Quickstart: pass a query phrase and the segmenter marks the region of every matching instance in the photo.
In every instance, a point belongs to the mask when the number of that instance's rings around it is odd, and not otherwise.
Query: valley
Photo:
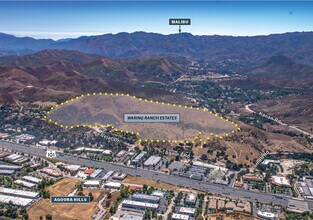
[[[313,29],[313,2],[229,1],[170,2],[166,1],[127,1],[8,1],[0,2],[0,219],[81,220],[177,220],[243,219],[313,220]]]

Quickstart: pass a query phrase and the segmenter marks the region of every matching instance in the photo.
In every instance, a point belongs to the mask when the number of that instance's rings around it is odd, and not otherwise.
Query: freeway
[[[171,175],[149,170],[116,164],[105,162],[95,161],[87,158],[83,158],[72,155],[68,155],[63,153],[57,153],[56,160],[64,162],[103,169],[107,171],[111,170],[125,173],[130,175],[154,180],[163,182],[174,185],[206,192],[223,195],[229,197],[246,200],[253,202],[270,203],[286,207],[296,199],[289,196],[256,192],[235,188],[228,186],[221,185],[200,181],[178,176]],[[18,151],[28,154],[42,157],[46,157],[46,151],[43,149],[32,147],[15,143],[0,141],[0,148]],[[307,207],[306,209],[313,211],[313,200],[296,200],[300,207]]]

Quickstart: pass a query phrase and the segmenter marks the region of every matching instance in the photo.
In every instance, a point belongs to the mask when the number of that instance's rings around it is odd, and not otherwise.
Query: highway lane
[[[145,178],[150,179],[188,188],[222,195],[234,198],[241,199],[249,201],[254,202],[258,201],[262,203],[270,203],[287,207],[289,202],[293,198],[289,196],[280,195],[268,194],[257,192],[249,191],[241,189],[200,181],[178,176],[170,175],[158,172],[139,168],[129,167],[122,165],[105,162],[94,161],[86,158],[80,158],[76,156],[57,153],[57,157],[55,159],[59,161],[81,165],[86,166],[101,168],[107,171],[110,170],[122,172],[131,175]],[[25,153],[42,157],[46,157],[46,150],[27,146],[14,143],[0,141],[0,148],[2,148],[19,151]],[[310,208],[313,207],[313,201],[302,201],[307,204]]]

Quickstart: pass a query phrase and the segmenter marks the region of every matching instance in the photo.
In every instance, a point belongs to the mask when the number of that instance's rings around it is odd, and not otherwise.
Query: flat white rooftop
[[[274,184],[286,186],[291,186],[289,181],[286,177],[280,176],[272,176],[272,181]]]
[[[15,170],[0,170],[0,174],[7,175],[9,175],[14,174]]]
[[[273,213],[267,212],[263,212],[259,210],[258,209],[257,214],[258,216],[263,217],[270,218],[274,218],[275,216],[275,214]]]
[[[129,200],[125,200],[121,203],[124,205],[124,204],[127,205],[125,204],[130,205],[136,207],[151,208],[157,209],[159,206],[160,205],[151,203],[143,202]]]
[[[265,159],[261,164],[267,165],[267,164],[271,163],[275,163],[279,164],[281,162],[279,160]]]
[[[95,172],[91,174],[90,176],[91,178],[95,178],[104,170],[101,169],[97,169],[94,171]]]
[[[133,194],[132,198],[137,199],[147,200],[154,201],[158,201],[161,199],[157,196],[142,194],[135,193],[137,194]]]
[[[0,202],[7,203],[11,202],[15,205],[22,206],[26,206],[30,204],[33,200],[33,199],[24,198],[13,196],[8,195],[4,195],[0,194]]]
[[[130,214],[126,213],[128,214],[126,214],[119,218],[119,220],[143,220],[143,216],[139,215],[136,213],[138,215]]]
[[[226,173],[228,170],[227,168],[220,167],[212,164],[204,163],[200,161],[194,161],[193,164],[195,166],[205,167],[210,169],[219,170],[220,170]]]
[[[72,171],[76,171],[80,169],[82,167],[79,165],[69,165],[65,166],[66,169]]]
[[[161,197],[163,198],[164,196],[164,192],[156,190],[157,191],[155,191],[150,195]]]
[[[146,153],[147,152],[143,151],[137,155],[133,160],[135,162],[137,162],[142,159],[142,158]]]
[[[17,170],[23,168],[21,166],[11,165],[0,164],[0,169],[10,169]]]
[[[100,185],[100,182],[96,180],[87,180],[89,181],[85,181],[84,184],[84,185],[88,185],[95,186]]]
[[[37,183],[37,184],[43,181],[42,180],[42,179],[37,178],[32,176],[23,176],[22,179],[32,182]]]
[[[160,162],[161,158],[162,157],[156,156],[150,156],[144,163],[145,166],[149,166],[156,165]]]
[[[34,192],[21,190],[17,190],[9,188],[0,187],[0,194],[13,195],[19,197],[24,197],[35,198],[40,195],[38,194],[40,193]]]
[[[187,202],[196,202],[196,198],[197,198],[195,194],[191,193],[188,193],[186,199]]]
[[[189,219],[189,215],[179,214],[177,213],[173,213],[172,215],[172,219],[184,220],[188,220]]]
[[[105,187],[114,188],[120,188],[121,187],[121,183],[115,182],[107,182],[109,183],[105,183]]]
[[[81,147],[76,149],[74,150],[76,151],[81,151],[83,150],[93,152],[99,152],[105,154],[111,154],[112,152],[111,150],[107,150],[94,148]]]
[[[14,183],[25,186],[25,187],[29,187],[30,188],[36,186],[36,184],[28,182],[21,180],[17,180],[15,181],[14,182]]]
[[[114,172],[115,171],[110,171],[106,173],[101,179],[103,180],[107,180]]]
[[[180,207],[179,211],[180,213],[191,214],[195,214],[196,210],[195,208],[184,207]]]
[[[11,160],[15,160],[20,158],[23,156],[21,155],[16,154],[12,154],[6,157],[6,158]]]

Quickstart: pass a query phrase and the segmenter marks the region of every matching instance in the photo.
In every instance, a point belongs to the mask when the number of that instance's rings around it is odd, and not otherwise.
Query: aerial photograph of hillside
[[[313,1],[104,1],[26,1],[0,1],[0,219],[41,220],[228,220],[313,220]]]

